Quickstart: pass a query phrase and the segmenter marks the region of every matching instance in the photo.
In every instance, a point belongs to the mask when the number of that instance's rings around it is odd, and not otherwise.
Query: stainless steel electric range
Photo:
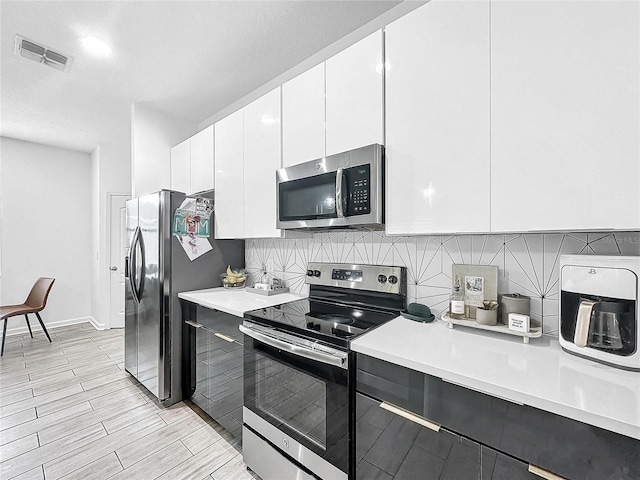
[[[355,469],[352,460],[355,456],[355,354],[349,350],[350,341],[369,330],[394,318],[406,307],[406,271],[404,267],[319,263],[309,263],[305,282],[310,285],[308,299],[273,307],[247,312],[240,330],[245,334],[244,360],[243,455],[245,464],[265,480],[280,480],[284,478],[336,480],[354,478]]]

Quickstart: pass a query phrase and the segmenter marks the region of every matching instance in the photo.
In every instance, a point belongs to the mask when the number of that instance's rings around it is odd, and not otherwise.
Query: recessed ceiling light
[[[103,41],[95,37],[90,36],[81,38],[82,46],[89,52],[97,56],[109,56],[112,52],[111,48]]]

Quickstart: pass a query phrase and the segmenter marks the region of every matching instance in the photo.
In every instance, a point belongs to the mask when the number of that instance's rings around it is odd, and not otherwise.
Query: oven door
[[[348,475],[349,459],[349,365],[347,352],[321,346],[314,342],[245,321],[240,328],[245,335],[244,352],[244,405],[243,414],[244,424],[287,457],[322,479],[346,479]],[[256,472],[264,472],[268,465],[249,465]],[[256,458],[251,452],[244,452],[246,458]]]

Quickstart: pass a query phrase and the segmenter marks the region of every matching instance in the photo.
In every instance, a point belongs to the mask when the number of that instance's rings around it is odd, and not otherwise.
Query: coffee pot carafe
[[[619,314],[624,312],[624,304],[616,302],[608,302],[588,300],[582,300],[578,308],[574,338],[574,344],[578,347],[582,348],[588,346],[596,348],[618,350],[623,348],[619,318]]]

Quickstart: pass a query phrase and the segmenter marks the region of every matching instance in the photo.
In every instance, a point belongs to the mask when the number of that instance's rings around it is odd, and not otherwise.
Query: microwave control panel
[[[348,173],[350,198],[347,215],[350,216],[369,214],[371,210],[371,206],[370,202],[371,196],[370,165],[362,165],[349,168]]]

